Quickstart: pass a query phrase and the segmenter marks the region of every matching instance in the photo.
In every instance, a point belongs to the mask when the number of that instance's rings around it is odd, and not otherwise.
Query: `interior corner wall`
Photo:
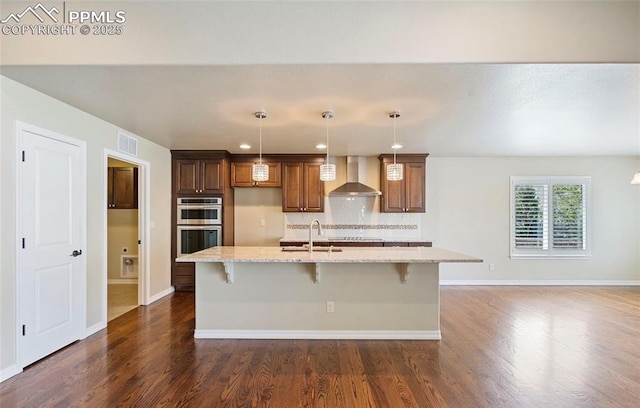
[[[2,227],[0,231],[1,258],[0,283],[0,372],[16,365],[16,310],[15,281],[16,271],[15,246],[16,152],[16,122],[20,121],[87,142],[87,241],[86,245],[87,265],[87,328],[103,323],[103,308],[105,304],[106,283],[103,273],[106,260],[103,254],[106,234],[104,222],[106,178],[104,156],[104,149],[116,150],[118,127],[0,75],[1,109],[2,121],[0,125],[0,158],[2,179],[0,205],[0,218]],[[149,163],[150,177],[149,218],[155,226],[150,235],[150,296],[170,288],[170,202],[166,198],[171,196],[171,159],[169,150],[145,139],[138,138],[138,158]]]
[[[483,258],[483,264],[442,264],[441,279],[467,281],[490,280],[514,281],[522,280],[609,281],[640,281],[640,186],[630,184],[630,180],[640,166],[640,157],[608,157],[450,158],[428,157],[427,162],[427,212],[422,219],[422,234],[434,240],[434,245]],[[590,259],[509,259],[510,231],[510,176],[566,176],[591,176],[591,247],[592,255]],[[489,263],[494,264],[495,270],[489,271]]]

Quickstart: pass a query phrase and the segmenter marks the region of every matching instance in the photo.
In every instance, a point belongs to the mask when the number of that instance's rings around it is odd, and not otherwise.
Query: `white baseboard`
[[[22,372],[22,370],[18,366],[14,364],[0,371],[0,383]]]
[[[170,287],[156,294],[151,296],[147,304],[150,304],[168,295],[169,295],[175,291],[175,287],[171,286]]]
[[[463,286],[640,286],[640,280],[440,280],[440,286],[458,285]]]
[[[427,331],[381,331],[373,330],[351,331],[317,330],[200,330],[196,329],[194,333],[194,338],[203,339],[351,339],[374,340],[441,340],[441,333],[439,330]]]
[[[85,336],[83,339],[92,335],[107,327],[107,326],[106,322],[101,322],[97,323],[85,329]]]
[[[108,284],[125,284],[136,285],[138,284],[138,280],[136,279],[108,279]]]

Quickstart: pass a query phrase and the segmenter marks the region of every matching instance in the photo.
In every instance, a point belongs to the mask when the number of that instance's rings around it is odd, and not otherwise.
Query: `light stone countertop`
[[[233,246],[220,246],[210,248],[196,253],[177,258],[177,262],[226,262],[267,263],[460,263],[483,262],[482,259],[440,248],[426,247],[412,247],[406,248],[388,247],[362,248],[358,247],[348,248],[342,248],[342,252],[285,252],[279,247],[255,247]]]

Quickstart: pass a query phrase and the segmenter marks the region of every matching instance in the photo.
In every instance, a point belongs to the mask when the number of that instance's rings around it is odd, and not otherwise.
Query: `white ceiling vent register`
[[[118,140],[117,147],[118,151],[134,156],[137,156],[137,150],[138,144],[138,140],[122,132],[118,132]]]

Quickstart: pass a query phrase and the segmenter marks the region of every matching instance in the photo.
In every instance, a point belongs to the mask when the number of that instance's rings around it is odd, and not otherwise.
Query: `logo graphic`
[[[0,22],[4,24],[12,20],[16,23],[19,23],[22,18],[29,13],[35,16],[41,23],[45,23],[45,19],[39,14],[39,11],[43,13],[51,19],[54,23],[58,23],[58,19],[52,13],[59,14],[59,10],[54,6],[49,10],[39,2],[36,6],[32,7],[30,6],[20,13],[12,13]]]
[[[20,12],[12,12],[0,21],[0,31],[3,36],[22,36],[26,35],[39,36],[65,36],[79,34],[85,36],[109,36],[122,35],[124,31],[124,24],[127,19],[125,10],[85,9],[72,9],[67,6],[67,1],[56,1],[57,5],[49,7],[39,1],[35,6],[29,6]]]

